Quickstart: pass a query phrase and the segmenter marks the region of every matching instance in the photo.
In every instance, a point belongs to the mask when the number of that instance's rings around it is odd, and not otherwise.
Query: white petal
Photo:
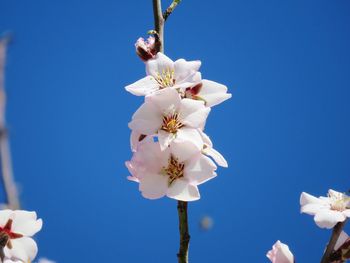
[[[159,89],[159,85],[157,81],[151,76],[147,76],[137,81],[136,82],[125,87],[126,90],[134,95],[139,96],[145,96],[151,94]]]
[[[164,151],[171,143],[174,140],[175,136],[173,133],[171,133],[161,130],[159,130],[158,133],[158,138],[161,150],[162,151]]]
[[[190,75],[186,78],[181,81],[177,81],[175,84],[176,89],[177,88],[179,88],[183,91],[185,91],[186,88],[191,88],[201,83],[202,79],[201,78],[201,73],[199,72],[195,72],[194,74]]]
[[[7,209],[5,210],[0,210],[0,227],[6,226],[5,225],[13,212],[12,210]]]
[[[347,218],[340,212],[331,210],[323,209],[322,209],[315,215],[314,219],[316,223],[319,227],[324,228],[330,229],[334,227],[338,222],[342,222]]]
[[[183,59],[179,59],[174,62],[174,63],[175,76],[176,82],[180,82],[184,80],[198,71],[201,65],[201,63],[199,60],[195,61],[187,61]]]
[[[151,75],[156,78],[159,73],[161,74],[164,71],[170,70],[174,70],[174,62],[169,58],[167,56],[160,52],[158,52],[154,59],[151,59],[146,62],[146,71],[148,75]]]
[[[148,173],[143,176],[140,180],[139,189],[144,197],[150,199],[157,199],[162,197],[166,194],[168,187],[168,177],[157,173]]]
[[[211,142],[210,137],[201,130],[199,130],[200,133],[202,137],[204,144],[205,144],[210,147],[213,147],[212,140]]]
[[[349,236],[343,231],[342,231],[335,245],[334,250],[338,250],[338,248],[344,244],[349,238]]]
[[[155,105],[151,103],[145,103],[141,105],[141,106],[134,114],[130,123],[129,121],[129,128],[141,134],[148,135],[154,135],[161,126],[162,122],[162,114],[160,113]]]
[[[171,153],[178,158],[180,162],[182,162],[190,158],[194,155],[200,153],[202,148],[203,148],[203,143],[202,138],[200,134],[197,129],[196,129],[184,127],[180,129],[179,129],[175,138],[171,145]]]
[[[201,184],[217,176],[215,172],[216,168],[217,168],[215,164],[211,159],[207,157],[202,154],[199,155],[189,160],[185,165],[184,175],[191,183],[196,184],[196,185]]]
[[[139,145],[139,144],[148,141],[153,141],[153,136],[149,135],[147,136],[143,135],[140,133],[134,130],[132,130],[130,137],[130,144],[132,152],[136,152]],[[139,139],[142,138],[142,140]]]
[[[228,164],[224,157],[217,151],[213,148],[212,147],[208,147],[204,149],[204,153],[209,156],[212,157],[217,164],[222,167],[228,167]]]
[[[27,262],[34,259],[38,251],[37,245],[33,239],[28,237],[21,237],[23,238],[16,239],[12,239],[11,241],[12,245],[12,249],[8,249],[7,247],[4,248],[5,252],[6,255],[11,258],[15,258],[24,261],[22,262]]]
[[[310,215],[314,215],[323,209],[328,209],[328,208],[321,204],[311,203],[307,204],[305,204],[305,205],[301,207],[301,213],[305,213]]]
[[[300,205],[302,206],[310,203],[321,204],[326,205],[327,203],[326,201],[316,197],[304,192],[303,191],[300,197]]]
[[[196,128],[200,128],[205,122],[208,115],[210,111],[210,108],[205,107],[203,102],[184,98],[181,102],[180,111],[180,115],[182,123],[190,127]]]
[[[207,107],[211,107],[217,105],[222,102],[228,99],[232,96],[231,94],[227,93],[227,88],[226,86],[210,80],[203,79],[202,82],[202,86],[199,93],[197,95],[201,98],[202,98],[206,101],[206,105]]]
[[[167,196],[174,199],[184,201],[194,201],[200,199],[200,195],[197,186],[195,186],[182,179],[176,179],[170,186],[167,192]]]
[[[140,145],[138,151],[134,154],[133,161],[134,161],[139,164],[137,165],[142,165],[143,170],[145,170],[155,172],[159,172],[161,168],[162,167],[167,165],[170,154],[170,150],[168,149],[161,151],[160,146],[158,142],[146,142],[141,144]],[[139,177],[141,176],[136,176]]]
[[[346,217],[350,218],[350,209],[347,209],[343,211],[343,213]]]
[[[36,220],[37,218],[36,212],[32,212],[21,210],[15,210],[14,213],[13,219],[12,230],[14,232],[19,233],[25,236],[31,236],[41,230],[42,226],[42,219]]]
[[[162,116],[170,113],[174,113],[178,108],[180,104],[181,100],[181,98],[178,92],[174,89],[170,88],[166,88],[166,89],[161,90],[151,96],[146,97],[146,102],[153,103],[151,104],[156,106],[154,107],[157,107],[158,112],[160,112]]]

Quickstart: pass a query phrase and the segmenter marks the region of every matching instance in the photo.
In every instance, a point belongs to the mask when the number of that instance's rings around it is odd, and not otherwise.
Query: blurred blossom
[[[200,221],[200,225],[201,229],[206,230],[206,231],[211,229],[213,227],[214,221],[211,216],[205,215],[207,216],[203,216]]]
[[[40,258],[38,262],[39,263],[56,263],[53,261],[49,260],[46,258]]]

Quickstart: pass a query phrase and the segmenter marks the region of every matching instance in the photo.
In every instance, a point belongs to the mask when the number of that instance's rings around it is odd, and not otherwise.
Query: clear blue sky
[[[166,24],[166,52],[171,58],[201,59],[203,77],[226,84],[233,95],[232,99],[214,108],[209,117],[206,129],[217,149],[224,154],[230,165],[228,169],[219,169],[217,178],[199,187],[203,198],[189,205],[191,239],[190,254],[191,262],[268,262],[264,254],[277,239],[289,244],[298,262],[318,262],[331,232],[317,228],[311,216],[299,214],[299,197],[302,190],[317,195],[325,194],[329,187],[343,192],[349,189],[350,159],[350,102],[350,2],[346,0],[304,0],[282,1],[278,0],[214,1],[184,0]],[[125,180],[128,173],[123,163],[130,158],[128,121],[143,100],[126,93],[124,86],[144,76],[144,66],[134,53],[134,41],[154,27],[151,1],[72,0],[52,1],[43,0],[21,1],[2,1],[0,8],[0,31],[11,30],[14,34],[14,41],[10,47],[7,67],[8,119],[16,180],[20,186],[22,203],[27,210],[36,210],[44,222],[44,228],[37,237],[40,255],[56,260],[60,263],[93,262],[163,263],[176,261],[178,238],[176,202],[168,199],[150,201],[142,198],[135,183]],[[201,231],[197,223],[206,213],[214,218],[214,227],[208,232]]]

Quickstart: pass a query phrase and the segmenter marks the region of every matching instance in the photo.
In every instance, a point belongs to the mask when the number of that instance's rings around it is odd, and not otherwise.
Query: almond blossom
[[[0,213],[0,235],[3,239],[5,241],[3,249],[4,255],[7,260],[11,260],[25,262],[32,261],[35,257],[37,253],[38,249],[36,243],[31,237],[41,229],[42,225],[42,220],[37,218],[36,212],[31,212],[20,210],[2,210]]]
[[[178,152],[174,153],[173,148],[169,147],[162,151],[158,142],[146,141],[139,144],[137,151],[134,154],[132,160],[126,163],[131,175],[128,179],[139,183],[139,189],[144,197],[150,199],[157,199],[164,196],[183,201],[191,201],[198,200],[200,196],[197,186],[215,177],[216,175],[215,171],[217,167],[212,160],[199,152],[193,156],[189,157]]]
[[[137,55],[144,61],[146,61],[152,58],[154,58],[157,52],[155,46],[155,38],[151,36],[145,41],[143,38],[139,38],[136,43],[135,46]]]
[[[204,106],[203,102],[189,99],[182,99],[176,91],[172,89],[167,89],[152,96],[145,97],[145,102],[133,115],[132,120],[129,124],[129,128],[133,130],[136,134],[151,135],[157,135],[162,150],[166,149],[168,146],[172,145],[173,151],[177,152],[180,151],[190,156],[203,149],[203,140],[200,131],[204,125],[210,109]]]
[[[309,214],[314,216],[314,219],[317,225],[322,228],[333,228],[338,222],[342,222],[346,220],[346,218],[350,217],[350,197],[342,193],[333,190],[329,190],[327,197],[322,197],[317,198],[307,193],[302,193],[300,198],[301,212]]]
[[[278,240],[274,245],[273,244],[272,250],[268,251],[267,255],[266,255],[270,260],[273,263],[293,263],[294,261],[294,257],[289,248],[286,244],[283,243]]]

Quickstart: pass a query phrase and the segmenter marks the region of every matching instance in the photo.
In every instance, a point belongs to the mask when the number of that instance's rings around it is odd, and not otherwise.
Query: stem
[[[6,131],[5,120],[5,108],[6,100],[4,84],[4,73],[7,43],[10,41],[9,37],[4,37],[0,42],[0,153],[2,173],[2,179],[7,198],[8,207],[15,210],[20,208],[19,198],[18,197],[16,185],[14,181],[12,167],[12,163],[11,159],[9,143],[8,139],[8,135]]]
[[[171,4],[166,10],[163,15],[164,20],[166,21],[167,19],[172,13],[175,9],[177,5],[182,1],[180,0],[173,0],[173,2]]]
[[[154,20],[155,32],[156,30],[159,43],[158,50],[158,51],[164,53],[164,23],[165,21],[163,17],[161,4],[161,0],[153,0],[153,6]]]
[[[179,220],[180,244],[179,251],[177,255],[178,259],[178,263],[188,263],[188,253],[190,237],[189,233],[187,209],[188,203],[183,201],[178,201],[178,207],[177,205]]]
[[[337,223],[333,229],[333,231],[330,240],[328,244],[325,252],[321,260],[321,263],[327,263],[331,262],[330,259],[331,254],[333,251],[336,243],[346,223],[346,219],[344,222],[341,222]]]
[[[178,201],[177,209],[178,209],[179,224],[180,240],[180,244],[179,251],[177,255],[178,259],[178,263],[188,263],[188,251],[190,238],[188,226],[187,206],[188,206],[187,202],[182,201]],[[164,53],[164,25],[166,18],[170,15],[177,5],[181,0],[174,0],[170,7],[166,11],[163,16],[161,4],[161,0],[153,0],[154,26],[157,33],[157,39],[159,43],[158,47],[158,51]]]

